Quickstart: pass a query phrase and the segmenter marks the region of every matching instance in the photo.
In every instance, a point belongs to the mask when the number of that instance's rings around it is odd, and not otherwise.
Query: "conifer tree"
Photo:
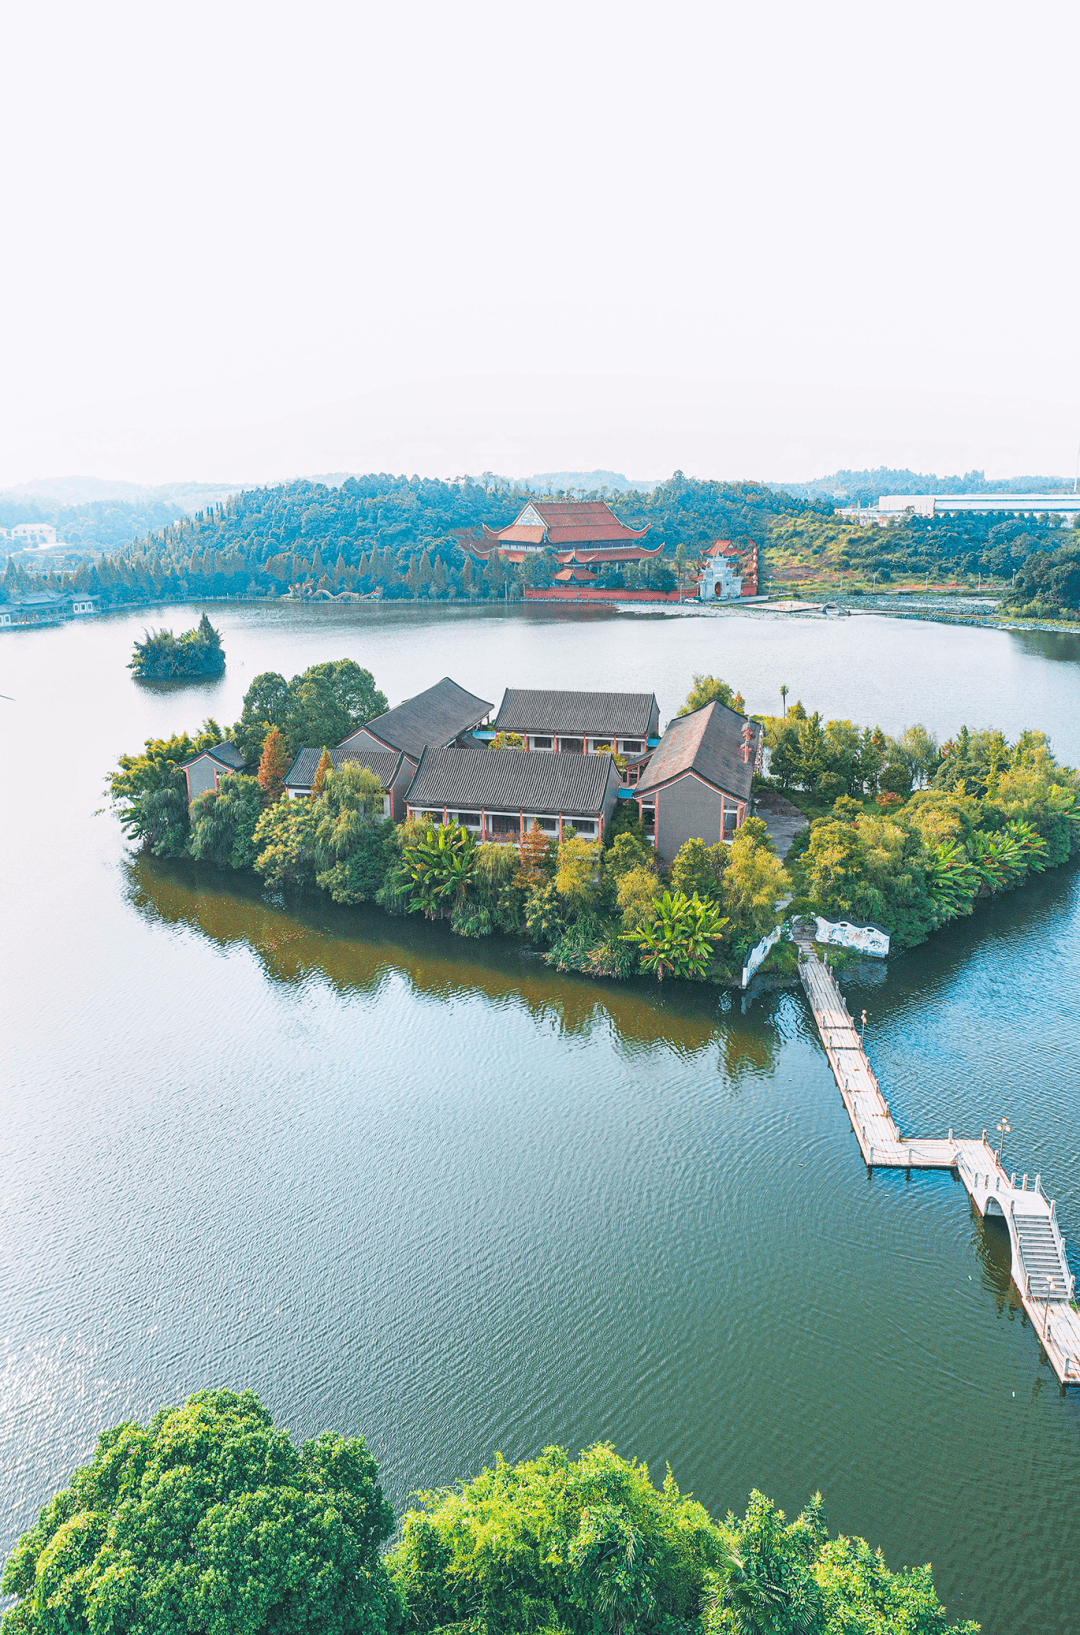
[[[316,772],[312,790],[313,796],[320,796],[323,792],[327,775],[333,768],[333,762],[329,749],[324,747]]]
[[[266,737],[258,773],[258,781],[268,802],[278,801],[284,793],[284,778],[290,763],[288,742],[283,732],[276,726],[272,726]]]

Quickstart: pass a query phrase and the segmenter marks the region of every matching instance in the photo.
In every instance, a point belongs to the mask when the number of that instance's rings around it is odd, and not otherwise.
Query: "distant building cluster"
[[[385,791],[384,814],[396,821],[457,822],[483,841],[518,844],[533,828],[558,841],[570,830],[587,840],[602,840],[620,797],[636,801],[645,830],[661,856],[670,861],[690,837],[712,844],[731,839],[750,811],[751,782],[763,751],[761,725],[717,702],[670,722],[661,736],[655,694],[507,688],[498,709],[446,678],[357,729],[330,752],[335,767],[354,761],[377,776]],[[203,752],[185,765],[189,800],[218,787],[223,777],[243,768],[241,753],[227,741]],[[291,799],[311,797],[323,747],[301,748],[284,780]],[[495,742],[512,733],[514,747]]]
[[[845,519],[868,525],[890,526],[902,522],[912,516],[927,518],[950,514],[998,514],[1018,516],[1048,515],[1060,517],[1071,526],[1080,514],[1080,493],[1058,493],[1049,494],[1023,494],[1007,493],[940,495],[887,495],[879,497],[876,506],[849,506],[837,510],[836,514]]]
[[[54,525],[28,522],[14,525],[6,529],[0,528],[0,541],[19,549],[38,546],[53,546],[57,544],[56,531]]]
[[[64,619],[96,613],[98,597],[78,592],[43,591],[24,594],[13,594],[0,603],[0,628],[59,622]]]
[[[599,594],[598,580],[604,569],[662,559],[665,542],[650,546],[644,542],[650,525],[636,530],[619,519],[607,502],[536,499],[527,504],[512,523],[496,531],[485,524],[480,530],[461,530],[456,537],[464,550],[481,562],[497,555],[520,566],[532,555],[550,550],[558,566],[553,575],[553,587],[564,592],[576,587]],[[756,545],[742,553],[731,540],[718,540],[705,551],[687,594],[704,601],[729,600],[758,595],[758,558]],[[542,591],[528,593],[540,597],[550,594]]]

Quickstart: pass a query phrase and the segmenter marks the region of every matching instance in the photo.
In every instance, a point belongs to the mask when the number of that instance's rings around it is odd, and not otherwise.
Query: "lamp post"
[[[1003,1142],[1006,1135],[1011,1133],[1012,1128],[1006,1115],[1003,1115],[1001,1120],[996,1127],[999,1132],[999,1145],[997,1155],[1000,1164],[1003,1147]]]

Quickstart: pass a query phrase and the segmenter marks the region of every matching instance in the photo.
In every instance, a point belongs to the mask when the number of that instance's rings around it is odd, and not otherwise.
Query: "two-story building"
[[[715,701],[696,711],[671,719],[635,790],[643,822],[664,862],[671,863],[687,839],[698,838],[710,845],[731,839],[749,814],[752,782],[764,733],[761,725]]]
[[[574,753],[542,754],[476,744],[425,750],[407,796],[407,812],[410,819],[439,823],[457,821],[483,840],[517,844],[535,823],[545,834],[561,840],[568,826],[587,839],[601,839],[614,813],[621,779],[612,756]]]

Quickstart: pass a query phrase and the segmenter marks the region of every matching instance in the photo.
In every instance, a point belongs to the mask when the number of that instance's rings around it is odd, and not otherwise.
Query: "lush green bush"
[[[176,735],[167,740],[148,739],[141,754],[121,756],[117,769],[110,775],[108,787],[123,830],[132,838],[144,843],[156,856],[178,856],[185,851],[190,831],[187,785],[182,766],[204,750],[222,742],[222,731],[214,720],[208,719],[195,735]]]
[[[133,657],[128,666],[138,678],[145,680],[178,680],[219,675],[225,670],[225,658],[220,635],[204,612],[198,625],[176,637],[172,631],[163,630],[145,634],[144,642],[135,642]]]

